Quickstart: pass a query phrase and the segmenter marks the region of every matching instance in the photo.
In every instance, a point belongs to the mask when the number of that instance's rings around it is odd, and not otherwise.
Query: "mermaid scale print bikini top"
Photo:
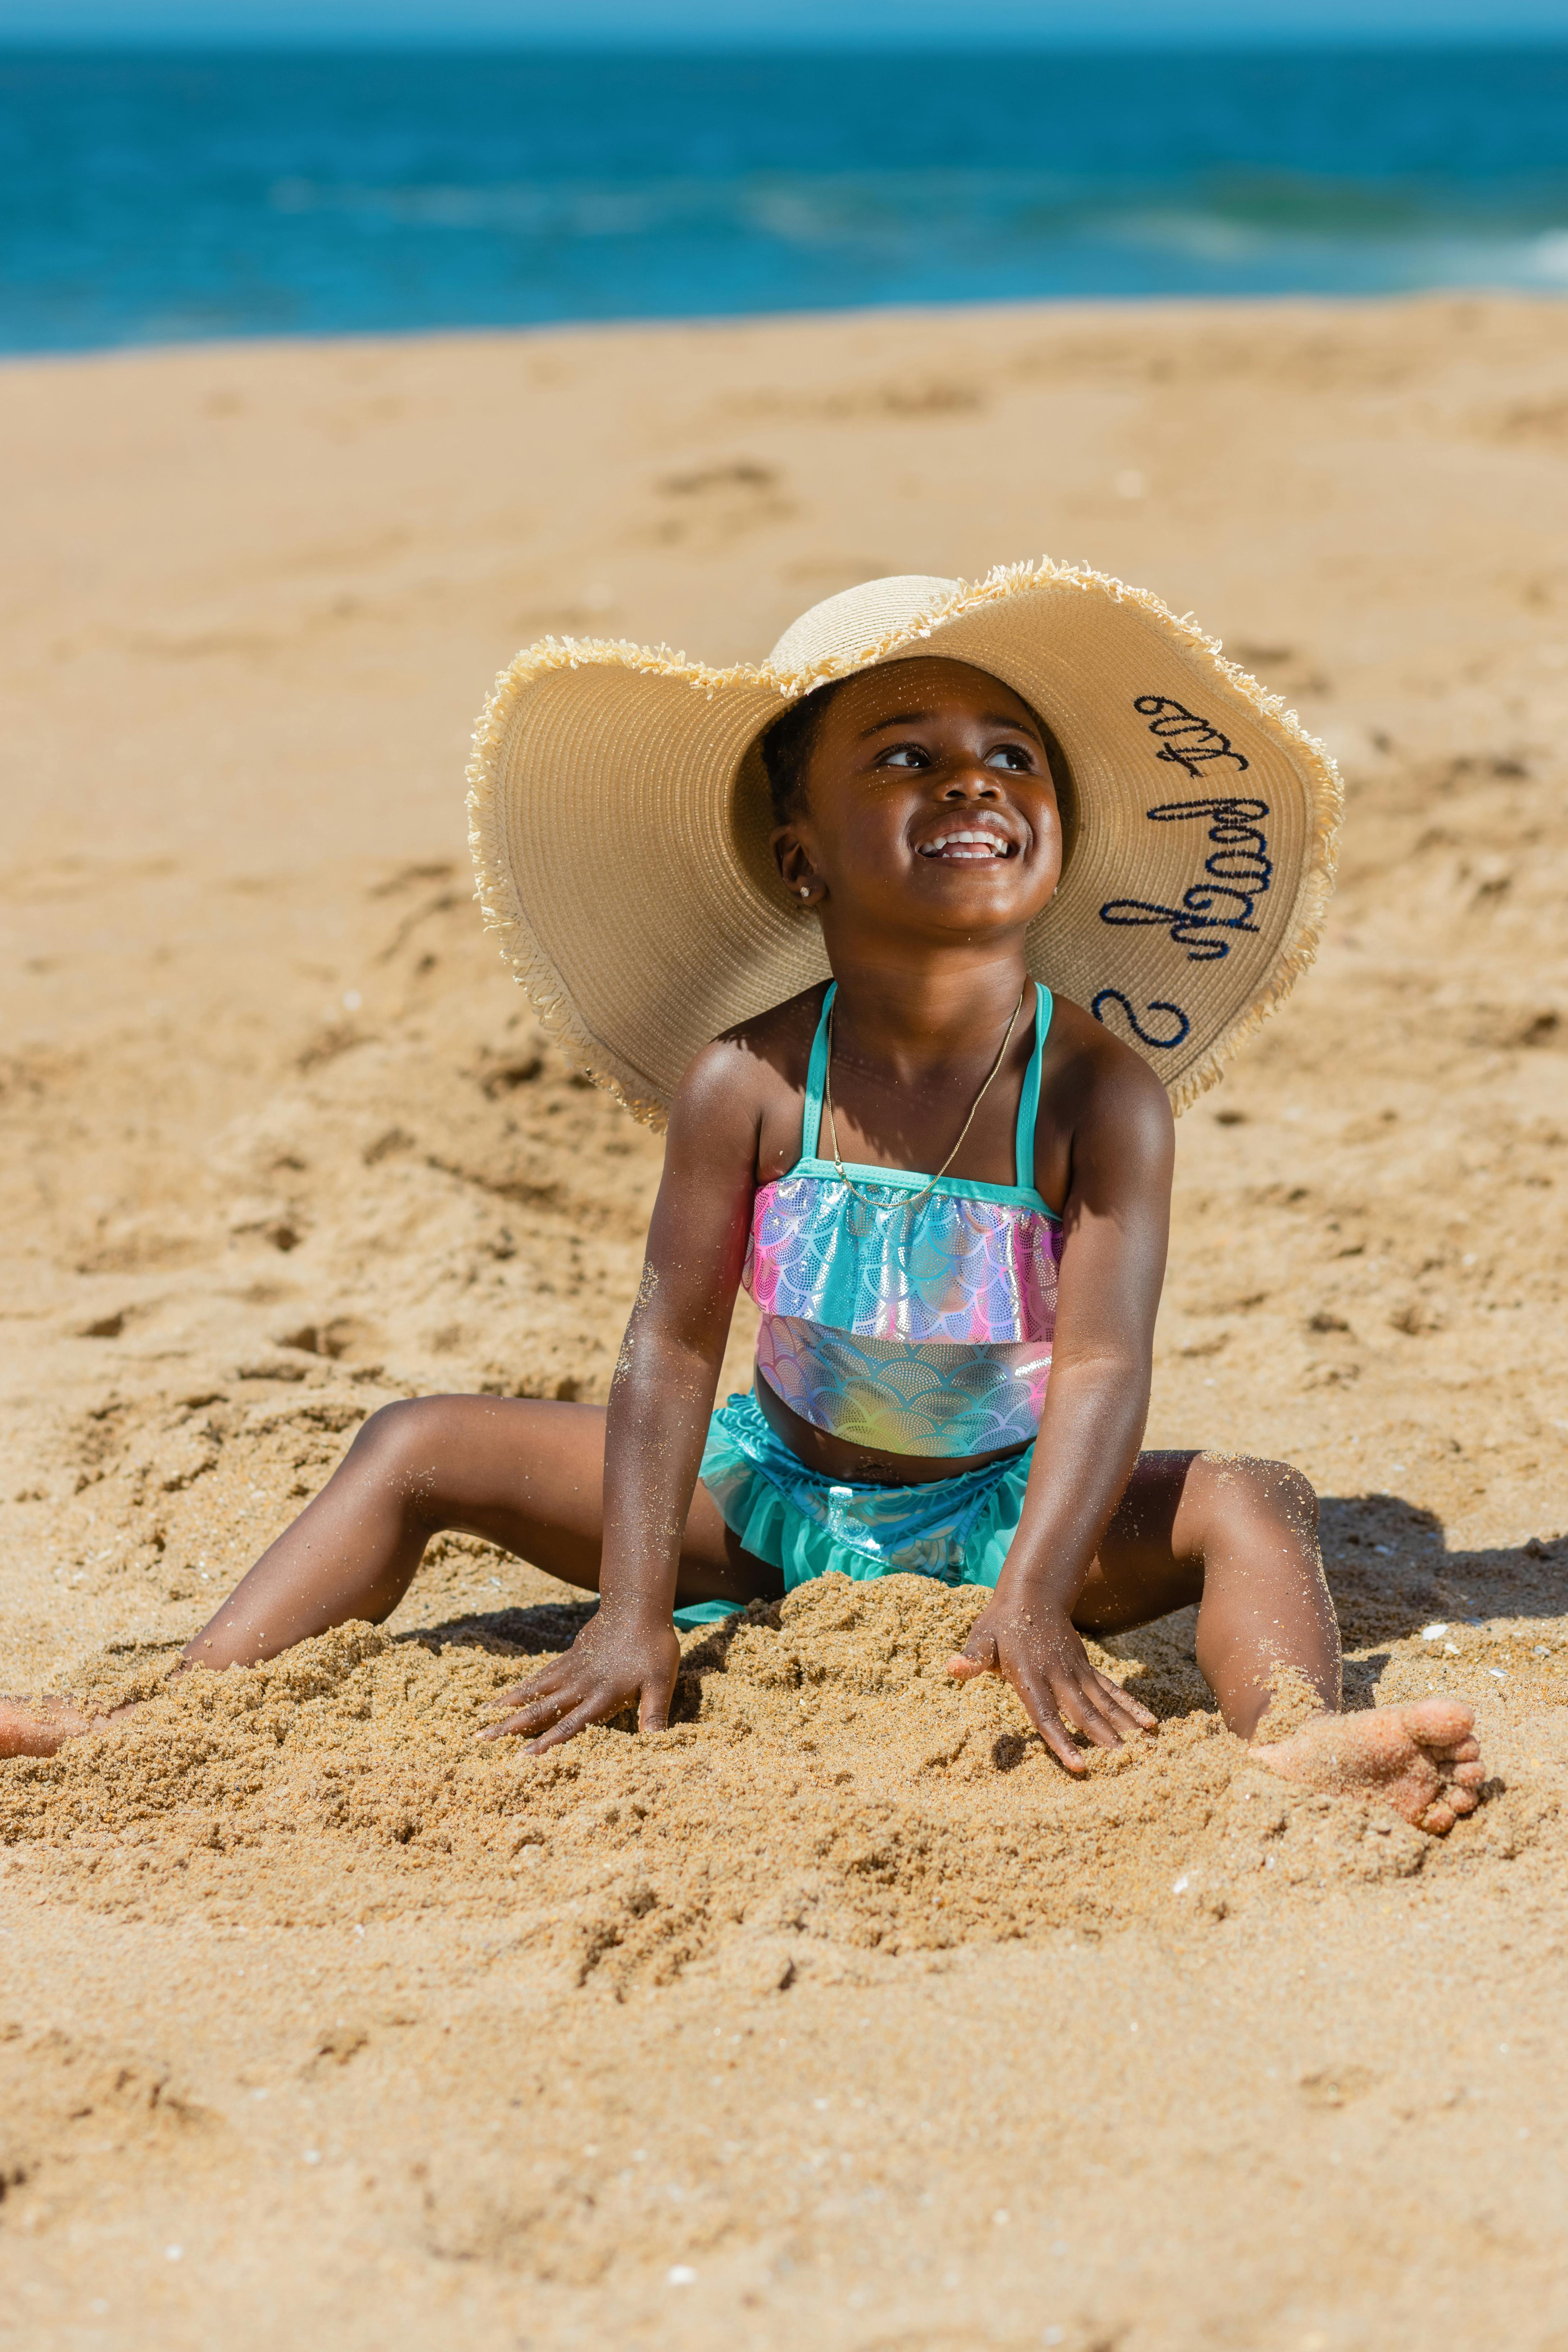
[[[1051,1363],[1061,1224],[1032,1182],[1041,1063],[1052,1013],[1051,992],[1036,983],[1035,1038],[1018,1108],[1014,1186],[928,1177],[902,1170],[850,1165],[843,1181],[834,1162],[817,1158],[835,982],[825,998],[808,1066],[800,1158],[789,1173],[758,1189],[742,1280],[761,1311],[757,1372],[801,1418],[840,1439],[893,1453],[955,1459],[1026,1444],[1037,1435]]]

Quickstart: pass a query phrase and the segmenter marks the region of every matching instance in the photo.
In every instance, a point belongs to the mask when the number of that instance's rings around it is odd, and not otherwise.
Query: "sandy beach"
[[[1500,2352],[1568,2352],[1568,1360],[1563,1217],[1568,1172],[1568,306],[1447,297],[1388,303],[1017,309],[345,343],[221,345],[0,367],[6,495],[0,1090],[7,1278],[0,1303],[0,1688],[155,1694],[123,1732],[0,1770],[0,2341],[35,2352],[687,2347],[781,2352],[1380,2352],[1408,2336]],[[689,1635],[674,1729],[657,1744],[600,1728],[542,1761],[475,1740],[480,1705],[584,1620],[566,1587],[472,1540],[443,1538],[389,1625],[346,1628],[261,1669],[162,1684],[172,1655],[383,1402],[443,1388],[603,1400],[636,1278],[660,1147],[550,1048],[479,926],[465,851],[463,763],[488,682],[521,643],[550,631],[663,640],[712,662],[758,656],[806,604],[887,571],[963,574],[1039,552],[1092,562],[1191,610],[1331,744],[1348,784],[1342,878],[1317,968],[1179,1130],[1177,1206],[1148,1440],[1283,1455],[1316,1482],[1354,1704],[1450,1691],[1474,1704],[1491,1777],[1482,1809],[1439,1843],[1361,1804],[1298,1792],[1248,1763],[1195,1675],[1190,1612],[1107,1648],[1163,1727],[1069,1786],[999,1685],[952,1686],[941,1664],[974,1601],[914,1580],[813,1588],[733,1632]],[[739,1317],[728,1384],[749,1378]]]

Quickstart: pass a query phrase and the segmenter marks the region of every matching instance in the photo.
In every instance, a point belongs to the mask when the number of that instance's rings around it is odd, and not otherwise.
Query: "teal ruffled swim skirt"
[[[781,1570],[786,1591],[833,1571],[859,1580],[899,1572],[929,1575],[951,1586],[995,1586],[1020,1517],[1033,1450],[947,1480],[916,1486],[845,1485],[808,1467],[780,1440],[764,1419],[753,1394],[735,1394],[712,1417],[699,1476],[746,1551]],[[720,1622],[742,1609],[739,1602],[714,1601],[677,1608],[674,1623],[682,1628]]]

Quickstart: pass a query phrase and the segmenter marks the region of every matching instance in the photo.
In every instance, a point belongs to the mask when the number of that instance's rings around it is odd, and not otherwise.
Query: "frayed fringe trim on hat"
[[[498,764],[513,709],[538,681],[550,672],[584,667],[612,667],[682,679],[711,698],[724,688],[761,683],[764,675],[746,664],[715,671],[662,646],[653,649],[625,640],[548,637],[524,649],[499,674],[476,727],[468,770],[468,842],[477,878],[475,894],[486,929],[498,934],[503,952],[546,1033],[590,1078],[642,1124],[661,1132],[668,1120],[668,1104],[632,1093],[602,1066],[620,1059],[582,1025],[563,994],[555,970],[539,948],[506,864]],[[795,696],[781,694],[781,709]]]
[[[1209,666],[1288,739],[1307,774],[1312,805],[1312,833],[1288,936],[1276,967],[1253,1003],[1169,1091],[1178,1115],[1218,1081],[1228,1060],[1288,996],[1316,954],[1335,877],[1343,786],[1334,759],[1279,697],[1224,655],[1221,643],[1197,627],[1191,614],[1176,616],[1158,595],[1089,568],[1046,559],[994,567],[979,583],[963,583],[916,623],[902,625],[852,656],[830,657],[793,672],[746,663],[715,670],[664,646],[651,648],[626,640],[546,637],[527,647],[499,675],[477,725],[468,771],[468,838],[484,926],[494,933],[547,1034],[571,1055],[618,1059],[575,1019],[551,963],[541,952],[505,865],[498,762],[513,709],[542,676],[563,668],[617,667],[683,680],[710,698],[731,688],[774,688],[783,709],[826,682],[873,667],[978,609],[1040,587],[1072,588],[1137,607]],[[587,1075],[643,1124],[662,1130],[668,1107],[632,1092],[589,1059],[582,1064]]]

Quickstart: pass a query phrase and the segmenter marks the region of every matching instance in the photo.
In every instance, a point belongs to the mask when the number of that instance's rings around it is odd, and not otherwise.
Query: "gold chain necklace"
[[[1003,1066],[1029,985],[1026,978],[1010,1019],[997,1055],[974,1100],[959,1137],[942,1167],[920,1191],[901,1205],[911,1212],[932,1192],[958,1155],[985,1095]],[[868,1196],[847,1176],[840,1155],[831,1089],[831,1071],[834,1018],[837,1007],[837,997],[828,1013],[824,1099],[827,1115],[833,1161],[838,1178],[854,1197],[868,1202]]]

